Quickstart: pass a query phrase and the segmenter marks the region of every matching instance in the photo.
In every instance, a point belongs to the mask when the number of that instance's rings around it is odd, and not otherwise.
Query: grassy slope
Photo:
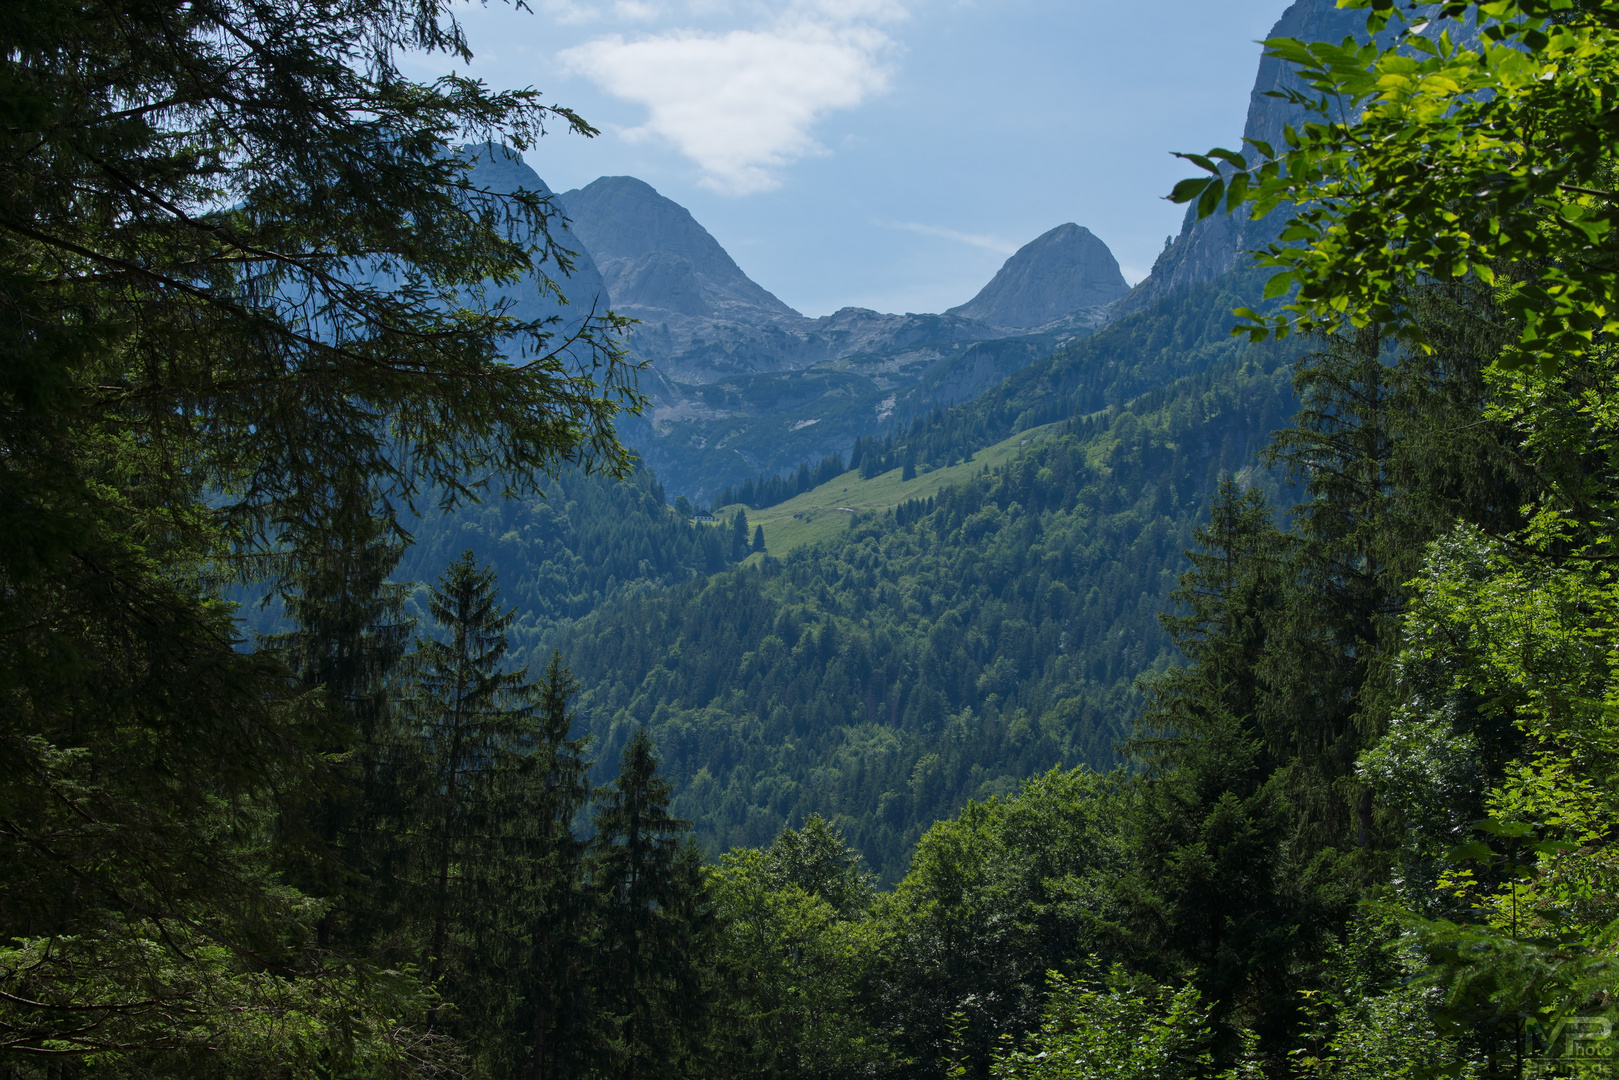
[[[798,546],[823,540],[845,531],[855,515],[849,511],[881,513],[906,501],[931,497],[947,486],[960,484],[988,468],[994,469],[1010,461],[1019,450],[1054,434],[1059,426],[1058,422],[1021,432],[973,454],[969,460],[950,467],[921,472],[911,481],[901,481],[902,470],[898,468],[865,480],[856,469],[777,506],[748,513],[749,525],[763,525],[768,553],[779,558]],[[730,514],[738,507],[727,507],[719,513]]]

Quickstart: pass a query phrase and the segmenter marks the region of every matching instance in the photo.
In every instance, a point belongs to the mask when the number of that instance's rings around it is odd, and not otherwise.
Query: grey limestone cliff
[[[747,317],[798,316],[797,312],[747,277],[713,236],[685,209],[637,178],[623,176],[602,177],[583,188],[567,192],[559,198],[572,221],[572,228],[598,263],[617,308],[666,311],[694,317]]]
[[[1178,237],[1165,247],[1149,276],[1118,306],[1121,315],[1138,309],[1160,297],[1206,282],[1236,267],[1242,252],[1260,249],[1278,236],[1288,217],[1283,208],[1258,221],[1249,220],[1243,211],[1228,216],[1221,212],[1199,221],[1194,207],[1189,209]],[[1243,133],[1245,139],[1260,140],[1281,147],[1284,126],[1303,122],[1302,110],[1270,93],[1303,87],[1289,65],[1268,55],[1260,60]],[[1287,8],[1267,36],[1338,42],[1347,37],[1365,37],[1366,12],[1337,8],[1335,0],[1297,0]]]
[[[948,313],[974,319],[1004,330],[1030,331],[1060,323],[1065,319],[1099,308],[1124,296],[1130,290],[1108,245],[1085,228],[1069,222],[1045,233],[1013,254],[991,281],[969,303],[951,309]]]

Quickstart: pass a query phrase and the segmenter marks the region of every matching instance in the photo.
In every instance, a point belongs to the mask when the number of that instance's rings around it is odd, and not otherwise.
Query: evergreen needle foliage
[[[327,1071],[392,1075],[458,1068],[458,1052],[429,1026],[423,985],[337,948],[332,929],[349,880],[364,864],[345,855],[359,745],[382,721],[381,685],[402,647],[396,593],[381,584],[398,556],[389,524],[370,525],[375,505],[408,503],[429,483],[451,500],[468,497],[495,468],[522,484],[538,470],[589,455],[610,470],[625,464],[610,420],[636,401],[605,313],[570,342],[485,300],[483,281],[516,282],[544,258],[567,262],[544,232],[548,208],[535,194],[497,195],[475,188],[457,142],[495,137],[526,147],[551,120],[588,135],[573,113],[455,76],[424,85],[402,76],[397,59],[407,49],[467,54],[446,3],[137,2],[131,5],[20,0],[0,12],[0,818],[0,1046],[10,1069],[83,1068],[123,1076]],[[256,654],[241,650],[220,583],[266,579],[295,599],[296,634]]]

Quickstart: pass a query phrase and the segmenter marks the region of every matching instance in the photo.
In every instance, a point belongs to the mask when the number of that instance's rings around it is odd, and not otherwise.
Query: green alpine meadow
[[[1179,156],[1182,228],[1140,274],[1085,225],[1065,222],[1021,246],[902,221],[872,225],[994,250],[1005,264],[972,300],[937,313],[802,312],[754,281],[692,211],[633,175],[552,190],[552,147],[706,145],[656,108],[636,131],[474,73],[473,7],[454,0],[7,0],[0,4],[0,1080],[1600,1080],[1619,1071],[1619,0],[1295,0],[1266,39],[1241,141]],[[660,51],[786,42],[776,54],[889,57],[849,103],[901,76],[883,36],[924,7],[793,1],[750,30],[607,36],[560,52],[564,70],[605,72],[607,49],[637,49],[660,93],[683,93]],[[727,199],[770,189],[797,158],[855,152],[801,133],[695,182]],[[608,6],[516,3],[516,15],[584,26]],[[773,85],[756,79],[738,101],[763,110]],[[631,23],[672,6],[617,5]]]

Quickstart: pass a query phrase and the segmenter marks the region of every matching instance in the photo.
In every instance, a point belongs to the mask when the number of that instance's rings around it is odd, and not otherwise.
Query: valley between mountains
[[[1254,302],[1261,281],[1237,253],[1266,235],[1190,216],[1147,279],[1131,290],[1106,246],[1082,225],[1060,225],[1021,248],[974,298],[944,313],[892,315],[851,308],[815,320],[798,314],[752,281],[689,213],[633,177],[606,177],[553,198],[568,224],[558,240],[577,253],[565,316],[584,299],[637,319],[626,337],[650,405],[619,428],[643,464],[629,486],[578,474],[552,481],[544,498],[489,502],[451,518],[420,521],[399,573],[424,584],[465,548],[492,565],[515,612],[514,641],[535,669],[559,648],[582,682],[577,718],[605,771],[635,730],[652,733],[681,813],[708,851],[767,844],[783,825],[815,814],[836,824],[883,882],[902,877],[917,839],[970,800],[1002,796],[1055,765],[1114,768],[1144,700],[1137,681],[1178,661],[1161,619],[1222,478],[1234,477],[1286,507],[1292,487],[1255,457],[1294,413],[1293,344],[1246,345],[1230,337],[1233,308]],[[501,147],[468,148],[482,184],[548,192],[539,177]],[[1261,69],[1247,128],[1257,138],[1285,122],[1268,91],[1284,74],[1268,59]],[[1351,27],[1355,18],[1306,3],[1288,10],[1280,31]]]

